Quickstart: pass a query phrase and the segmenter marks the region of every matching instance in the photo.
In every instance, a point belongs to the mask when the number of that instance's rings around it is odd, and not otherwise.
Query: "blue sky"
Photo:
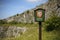
[[[36,6],[44,3],[48,1],[49,0],[0,0],[0,19],[3,19],[14,15],[18,13],[20,14],[21,13],[29,9],[35,8]]]

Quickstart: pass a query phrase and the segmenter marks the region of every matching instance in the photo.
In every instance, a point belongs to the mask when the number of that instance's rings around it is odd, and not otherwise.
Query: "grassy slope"
[[[27,27],[28,29],[26,32],[19,37],[15,38],[5,38],[2,40],[38,40],[39,36],[38,38],[38,24],[19,24],[21,25],[17,24],[16,25],[16,26]],[[44,27],[42,27],[42,40],[60,40],[59,36],[58,38],[57,35],[56,31],[46,32],[44,29]],[[6,25],[5,23],[4,25]]]

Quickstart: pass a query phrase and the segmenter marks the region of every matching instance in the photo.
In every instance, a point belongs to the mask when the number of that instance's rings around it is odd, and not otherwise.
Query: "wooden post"
[[[42,40],[42,36],[41,38],[42,32],[42,22],[39,22],[39,40]]]

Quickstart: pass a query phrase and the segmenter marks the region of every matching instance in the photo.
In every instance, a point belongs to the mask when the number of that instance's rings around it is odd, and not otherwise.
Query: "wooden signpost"
[[[45,16],[45,9],[39,8],[35,10],[34,11],[35,21],[38,22],[39,22],[39,40],[42,40],[41,36],[42,34],[42,27],[41,29],[42,25],[42,22],[44,22]]]

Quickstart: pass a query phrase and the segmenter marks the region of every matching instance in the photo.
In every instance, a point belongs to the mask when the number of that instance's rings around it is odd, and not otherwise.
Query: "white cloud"
[[[42,0],[26,0],[29,2],[37,2]]]

